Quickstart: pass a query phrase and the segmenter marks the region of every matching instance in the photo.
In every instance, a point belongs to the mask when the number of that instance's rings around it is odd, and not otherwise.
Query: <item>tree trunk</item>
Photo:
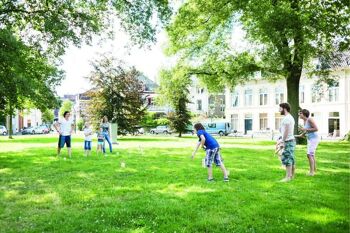
[[[291,107],[291,111],[290,113],[293,117],[295,121],[294,132],[295,135],[298,134],[298,119],[299,121],[298,113],[299,107],[300,109],[299,102],[299,86],[301,75],[301,69],[299,70],[290,72],[288,76],[286,81],[287,85],[287,101],[290,105]]]
[[[8,135],[9,139],[13,139],[12,134],[13,136],[12,122],[13,110],[11,105],[10,103],[9,110],[9,121],[8,119],[9,124],[8,131]]]

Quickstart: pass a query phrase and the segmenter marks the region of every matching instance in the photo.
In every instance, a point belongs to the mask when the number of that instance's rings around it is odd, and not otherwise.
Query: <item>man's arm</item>
[[[71,129],[70,133],[71,135],[74,130],[74,125],[75,127],[74,122],[72,122],[71,125]]]
[[[283,142],[286,141],[287,138],[290,131],[290,124],[287,124],[285,127],[285,129],[282,136],[282,140]]]
[[[55,129],[60,135],[60,127],[59,122],[57,122],[53,125]]]

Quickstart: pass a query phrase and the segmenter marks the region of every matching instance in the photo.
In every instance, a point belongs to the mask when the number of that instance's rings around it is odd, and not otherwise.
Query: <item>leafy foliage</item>
[[[42,122],[48,124],[52,124],[54,120],[54,114],[52,110],[47,109],[47,111],[46,109],[43,113],[42,111]]]
[[[59,102],[55,95],[55,89],[62,77],[62,72],[48,59],[39,52],[31,47],[25,45],[24,42],[15,36],[12,31],[4,29],[0,29],[0,94],[0,112],[5,115],[13,115],[16,109],[23,109],[30,101],[30,104],[43,111],[48,108],[51,109],[57,107]],[[12,130],[10,129],[9,137],[11,137]]]
[[[174,111],[170,113],[168,118],[170,122],[171,127],[175,129],[179,133],[179,137],[181,137],[182,133],[186,132],[187,127],[190,123],[191,115],[187,108],[187,104],[189,103],[189,88],[191,81],[188,75],[187,70],[180,66],[178,66],[170,70],[165,70],[161,71],[161,80],[160,84],[161,102],[170,104]]]
[[[60,117],[63,117],[64,112],[67,111],[71,112],[73,107],[73,102],[69,101],[71,100],[66,100],[64,101],[63,101],[62,105],[59,111]]]
[[[92,97],[89,107],[89,114],[95,124],[99,124],[100,120],[103,116],[107,116],[112,122],[118,124],[118,132],[123,134],[129,132],[134,132],[141,121],[145,113],[145,109],[142,97],[142,85],[138,79],[138,76],[142,74],[133,67],[129,68],[122,62],[113,58],[103,57],[101,60],[93,62],[94,69],[88,77],[87,77],[93,86],[94,88],[91,95]]]
[[[120,0],[87,1],[83,0],[72,1],[58,0],[43,0],[31,1],[9,0],[0,2],[0,24],[2,27],[15,29],[18,34],[25,39],[29,44],[49,53],[63,54],[66,48],[67,42],[72,42],[78,46],[82,41],[90,42],[93,34],[103,31],[109,32],[113,25],[113,17],[117,17],[123,26],[130,34],[134,41],[140,43],[144,43],[155,40],[155,33],[158,26],[167,22],[170,16],[171,10],[168,6],[168,0],[159,1],[155,0],[138,0],[134,1]]]
[[[297,110],[299,106],[299,82],[303,68],[308,66],[313,58],[322,56],[331,59],[331,53],[349,48],[350,42],[350,8],[347,1],[274,0],[264,1],[255,0],[249,1],[242,1],[188,0],[181,6],[176,16],[167,29],[170,40],[170,45],[167,51],[169,55],[176,55],[181,57],[180,62],[186,61],[192,68],[187,70],[195,73],[211,88],[221,88],[225,86],[233,86],[254,79],[254,72],[262,71],[262,76],[271,80],[285,78],[287,82],[288,101],[292,107],[292,115],[298,122]],[[234,29],[238,26],[242,27],[249,42],[247,48],[234,48],[231,43],[235,36]],[[297,123],[295,129],[297,133]]]

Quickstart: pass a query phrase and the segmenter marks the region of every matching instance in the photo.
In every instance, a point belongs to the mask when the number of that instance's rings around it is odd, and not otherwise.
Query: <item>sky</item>
[[[83,92],[91,88],[90,84],[85,77],[88,76],[92,69],[90,62],[100,56],[98,55],[105,52],[112,53],[115,57],[125,61],[129,66],[134,66],[152,80],[156,81],[158,74],[162,67],[167,67],[169,63],[170,59],[163,54],[163,49],[167,41],[165,32],[163,31],[158,34],[156,43],[149,48],[140,48],[131,45],[127,34],[121,30],[118,30],[114,40],[110,40],[101,42],[98,37],[94,37],[92,46],[84,44],[79,48],[72,45],[68,47],[64,56],[62,57],[63,63],[61,67],[65,72],[65,78],[60,86],[56,90],[59,96],[63,96],[65,94],[75,94]]]
[[[145,74],[149,78],[157,82],[159,78],[159,71],[163,68],[168,68],[175,64],[176,59],[167,57],[163,53],[163,49],[166,47],[167,41],[166,31],[161,31],[157,36],[157,42],[149,48],[139,48],[131,45],[128,35],[120,27],[116,26],[115,40],[100,41],[100,37],[95,36],[91,45],[83,45],[79,48],[72,45],[66,50],[66,54],[62,57],[63,63],[61,67],[65,72],[65,78],[56,90],[59,96],[63,96],[65,94],[77,94],[88,90],[92,87],[86,78],[92,70],[90,63],[93,60],[99,57],[99,54],[106,52],[112,53],[115,57],[124,61],[129,65],[134,67]],[[240,26],[235,26],[231,42],[233,47],[239,51],[240,50],[246,48],[247,44],[244,40],[244,33]]]

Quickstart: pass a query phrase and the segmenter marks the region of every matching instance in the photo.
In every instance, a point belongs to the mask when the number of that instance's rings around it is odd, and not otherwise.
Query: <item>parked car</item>
[[[211,134],[219,134],[221,136],[227,136],[231,131],[231,126],[229,122],[207,122],[209,123],[204,123],[204,126],[207,132]]]
[[[34,128],[34,132],[37,134],[45,134],[49,133],[49,130],[47,126],[45,125],[41,125],[43,126],[38,126]]]
[[[28,128],[23,128],[23,130],[21,131],[23,135],[28,134],[35,134],[35,128],[33,127],[26,127]]]
[[[150,130],[150,133],[153,134],[157,134],[161,133],[166,134],[171,134],[171,132],[172,132],[168,126],[157,126],[157,127]]]
[[[3,135],[7,135],[8,132],[6,127],[2,125],[0,125],[0,134]]]

